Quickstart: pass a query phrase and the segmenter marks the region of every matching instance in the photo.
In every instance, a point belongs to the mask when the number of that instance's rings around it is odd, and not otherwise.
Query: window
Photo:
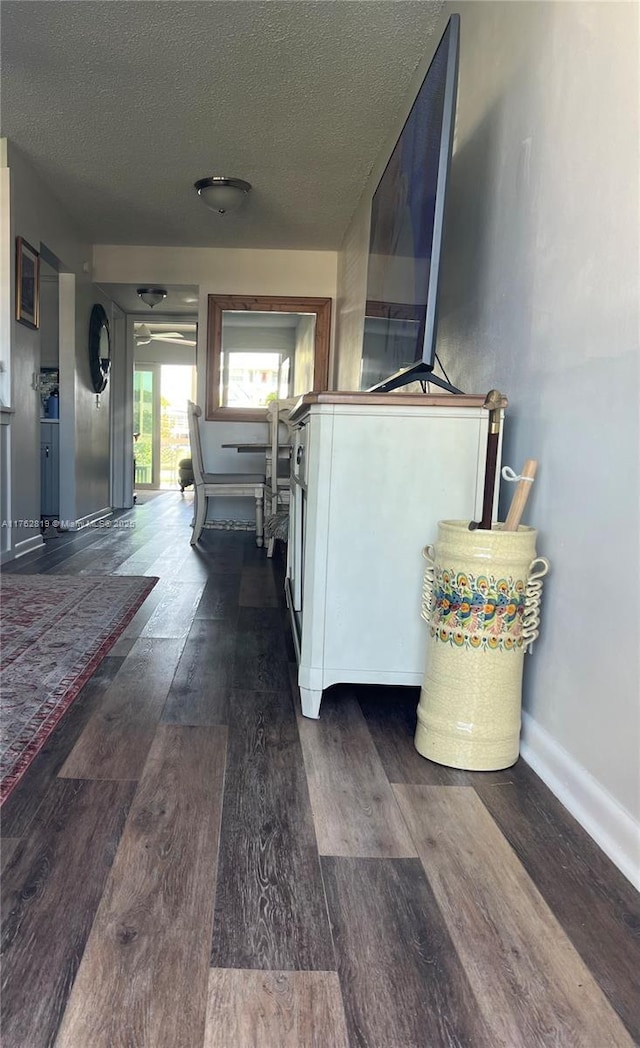
[[[331,300],[318,298],[276,297],[209,296],[207,375],[207,419],[262,420],[266,418],[266,405],[272,400],[327,389],[328,377]]]

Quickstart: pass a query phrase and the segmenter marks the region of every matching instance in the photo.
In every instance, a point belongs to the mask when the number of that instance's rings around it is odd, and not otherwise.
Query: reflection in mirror
[[[109,332],[107,327],[104,324],[100,330],[99,341],[99,355],[101,359],[108,359],[110,355],[110,345]]]
[[[221,418],[241,420],[266,420],[266,407],[272,400],[283,399],[327,388],[331,307],[331,299],[314,299],[273,297],[209,296],[208,352],[207,357],[207,418]]]
[[[303,393],[312,387],[316,319],[314,314],[252,312],[223,310],[219,402],[222,407],[258,409],[266,407],[270,401]]]

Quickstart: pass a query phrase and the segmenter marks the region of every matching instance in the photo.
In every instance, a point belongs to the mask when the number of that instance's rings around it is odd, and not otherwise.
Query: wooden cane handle
[[[505,523],[502,530],[505,531],[517,531],[529,496],[532,485],[532,481],[536,474],[537,468],[537,460],[527,460],[520,474],[521,478],[531,478],[529,479],[520,479],[515,490]]]

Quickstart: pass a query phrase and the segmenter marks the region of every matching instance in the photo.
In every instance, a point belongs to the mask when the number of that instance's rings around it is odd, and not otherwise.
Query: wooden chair
[[[191,544],[195,545],[200,538],[206,518],[209,498],[226,496],[231,497],[251,497],[255,500],[256,523],[256,543],[258,547],[263,547],[264,529],[263,509],[265,486],[265,476],[254,474],[213,474],[204,472],[199,426],[201,408],[188,400],[188,417],[192,464],[194,480],[194,517]]]
[[[289,415],[299,398],[289,398],[270,402],[267,408],[269,423],[270,454],[267,459],[268,466],[265,490],[265,514],[267,541],[267,556],[272,558],[276,539],[280,538],[286,541],[288,530],[288,506],[290,495],[290,459],[279,454],[283,444],[291,444],[291,431],[288,424]]]

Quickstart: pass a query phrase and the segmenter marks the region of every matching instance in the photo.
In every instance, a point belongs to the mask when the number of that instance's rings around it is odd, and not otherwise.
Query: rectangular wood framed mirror
[[[331,316],[331,299],[290,296],[262,296],[210,295],[208,300],[206,420],[261,421],[266,419],[266,406],[270,400],[292,397],[312,391],[316,392],[328,389]]]

